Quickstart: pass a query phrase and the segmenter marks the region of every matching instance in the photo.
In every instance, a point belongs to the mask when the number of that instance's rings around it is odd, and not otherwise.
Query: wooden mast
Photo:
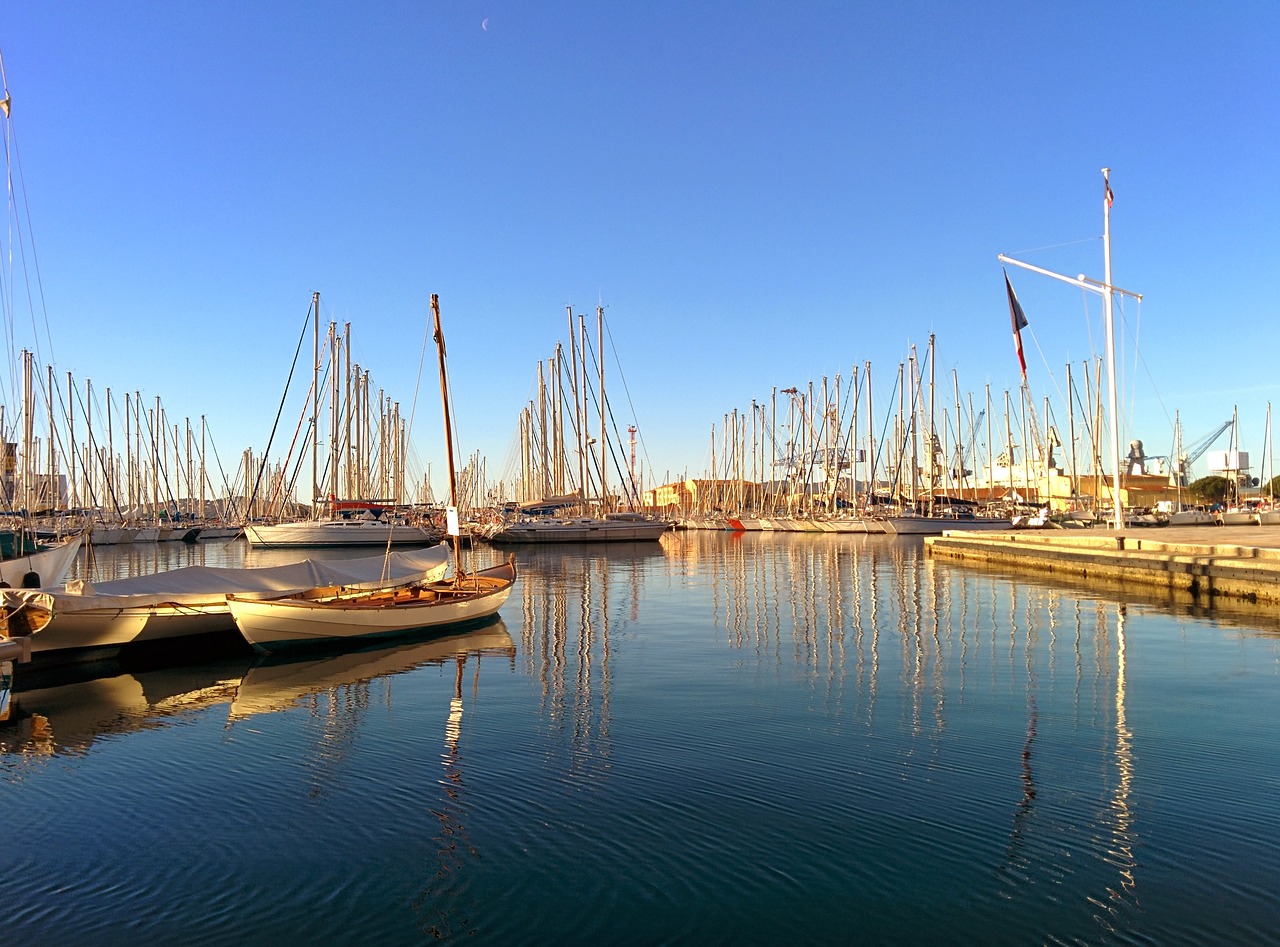
[[[455,560],[454,581],[461,576],[460,544],[459,531],[457,520],[457,499],[456,476],[447,380],[445,343],[441,325],[438,294],[431,293],[431,305],[434,326],[433,337],[437,347],[447,461],[449,492],[449,511],[446,515],[447,529],[452,538]]]

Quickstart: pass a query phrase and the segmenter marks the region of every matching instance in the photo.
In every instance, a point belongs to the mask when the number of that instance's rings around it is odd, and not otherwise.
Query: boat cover
[[[64,591],[53,591],[55,614],[168,603],[189,604],[223,598],[229,593],[247,597],[263,597],[302,592],[316,587],[335,586],[357,589],[373,589],[407,584],[425,577],[424,573],[443,569],[449,561],[448,545],[442,543],[435,546],[355,559],[308,559],[284,565],[252,568],[192,566],[144,576],[94,583],[83,580],[68,582]]]

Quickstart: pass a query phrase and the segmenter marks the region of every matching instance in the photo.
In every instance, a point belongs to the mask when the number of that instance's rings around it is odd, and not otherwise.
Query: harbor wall
[[[1221,599],[1280,609],[1280,548],[1260,544],[1210,541],[1219,530],[1204,526],[1209,532],[1204,541],[1177,540],[1110,532],[1083,535],[1042,532],[978,533],[956,530],[925,539],[927,555],[941,559],[996,566],[1000,568],[1121,587],[1136,584],[1151,590],[1162,590],[1206,607]],[[1263,540],[1263,528],[1254,528],[1252,539]]]

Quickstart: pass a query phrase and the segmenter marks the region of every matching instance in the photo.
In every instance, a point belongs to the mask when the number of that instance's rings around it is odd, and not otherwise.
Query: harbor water
[[[3,812],[4,941],[15,945],[419,944],[445,939],[481,944],[919,944],[1234,944],[1276,941],[1280,911],[1280,630],[1268,615],[1195,615],[1155,601],[929,560],[920,540],[877,536],[683,532],[646,544],[472,550],[475,567],[515,553],[521,577],[498,622],[461,635],[265,660],[238,646],[106,663],[72,677],[19,675],[13,719],[0,726],[0,808]],[[97,548],[96,578],[191,564],[263,564],[298,557],[230,544]]]

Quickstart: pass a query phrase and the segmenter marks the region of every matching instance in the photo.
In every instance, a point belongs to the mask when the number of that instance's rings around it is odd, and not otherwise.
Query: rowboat
[[[516,577],[515,562],[509,561],[494,567],[444,580],[392,590],[354,595],[335,588],[316,588],[304,594],[270,599],[249,599],[230,594],[227,599],[231,614],[242,635],[255,650],[268,654],[300,646],[313,646],[439,630],[454,632],[480,623],[494,616],[510,596]]]

